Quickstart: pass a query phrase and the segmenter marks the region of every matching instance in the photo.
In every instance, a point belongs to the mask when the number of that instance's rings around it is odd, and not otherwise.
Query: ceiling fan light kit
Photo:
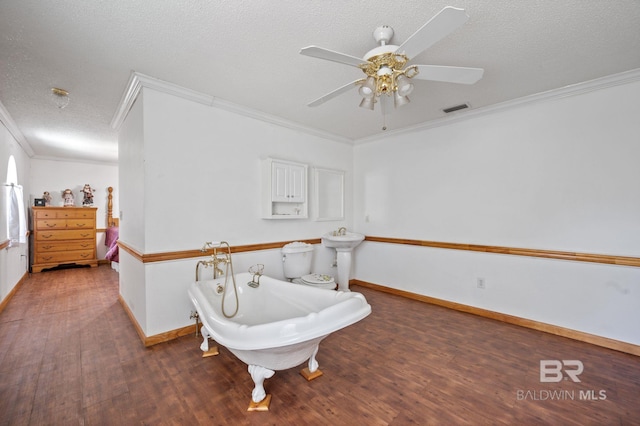
[[[371,76],[362,82],[362,84],[359,90],[359,93],[363,98],[368,99],[375,97],[376,87],[376,81],[375,77]]]
[[[394,107],[397,108],[407,104],[411,101],[410,100],[407,96],[402,96],[398,91],[394,91]]]
[[[374,110],[375,99],[372,95],[371,97],[366,98],[363,98],[359,106],[367,109]]]
[[[413,85],[409,80],[407,73],[413,77],[419,73],[415,67],[403,68],[409,60],[405,55],[394,53],[397,46],[384,44],[367,53],[364,58],[367,62],[360,65],[360,67],[367,77],[362,84],[360,93],[363,97],[370,96],[378,97],[382,95],[391,95],[400,91],[400,96],[405,96],[413,90]],[[376,36],[380,34],[383,30],[387,30],[385,34],[392,35],[394,31],[389,27],[379,27],[374,33],[374,37],[378,40]],[[384,53],[383,50],[391,50]],[[369,94],[371,88],[373,93]]]
[[[397,79],[397,85],[396,83],[397,93],[401,96],[406,96],[410,94],[413,90],[414,86],[412,82],[411,83],[410,78],[405,75],[399,75]]]
[[[413,79],[437,81],[464,84],[472,84],[482,78],[484,70],[480,68],[428,65],[407,65],[413,58],[462,25],[469,18],[464,9],[447,6],[419,29],[400,46],[389,44],[394,34],[392,27],[384,26],[376,28],[372,35],[379,45],[368,52],[361,58],[315,46],[307,46],[299,52],[304,55],[357,67],[363,71],[366,77],[353,81],[311,102],[308,106],[317,106],[357,86],[359,94],[363,98],[359,106],[372,110],[382,95],[393,96],[395,109],[410,102],[408,96],[414,89]],[[383,115],[388,113],[381,107]]]

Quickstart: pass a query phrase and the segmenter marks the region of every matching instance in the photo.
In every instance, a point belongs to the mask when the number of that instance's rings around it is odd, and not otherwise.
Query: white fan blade
[[[437,81],[464,84],[474,84],[482,78],[485,69],[479,68],[460,67],[450,66],[426,65],[416,65],[419,73],[411,78],[416,79]]]
[[[404,42],[396,51],[398,53],[404,53],[410,60],[464,24],[469,18],[464,9],[456,8],[449,6],[446,7],[426,23]]]
[[[367,62],[364,59],[338,52],[316,46],[308,46],[300,50],[300,54],[308,56],[327,60],[357,67]]]
[[[308,104],[308,106],[313,107],[320,105],[329,100],[356,87],[356,83],[357,83],[363,80],[359,79],[349,83],[315,100]]]

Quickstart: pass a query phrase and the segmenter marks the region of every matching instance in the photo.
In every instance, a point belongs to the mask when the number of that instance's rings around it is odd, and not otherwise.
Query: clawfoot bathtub
[[[221,289],[225,281],[224,277],[212,280],[193,282],[188,291],[191,299],[203,324],[202,331],[204,339],[200,349],[207,352],[209,336],[225,347],[247,365],[255,386],[252,393],[252,401],[255,405],[268,398],[263,385],[264,380],[273,376],[275,371],[288,369],[299,365],[309,359],[305,376],[309,380],[319,373],[316,357],[320,342],[331,333],[355,323],[369,315],[372,309],[362,294],[355,292],[332,291],[293,284],[266,276],[260,276],[258,288],[248,286],[255,277],[248,272],[235,275],[239,307],[236,315],[229,319],[223,315]],[[236,301],[232,288],[228,288],[224,301],[227,311],[234,311]]]

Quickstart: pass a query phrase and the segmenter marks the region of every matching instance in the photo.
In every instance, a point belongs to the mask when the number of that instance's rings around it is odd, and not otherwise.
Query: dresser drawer
[[[36,220],[41,219],[84,219],[95,220],[96,208],[74,208],[68,207],[64,208],[46,207],[36,207],[34,210],[34,217]]]
[[[95,238],[95,232],[92,228],[91,230],[61,230],[41,231],[37,232],[35,237],[36,241],[50,241],[73,240],[83,240],[87,239],[94,240]]]
[[[58,217],[63,217],[69,219],[83,219],[94,220],[95,216],[95,209],[89,209],[85,210],[81,208],[80,209],[64,210],[58,212]]]
[[[47,253],[40,253],[35,255],[35,263],[39,264],[72,262],[73,261],[90,260],[94,258],[94,250],[74,250],[72,251],[55,252]]]
[[[42,219],[36,220],[36,230],[50,230],[59,229],[63,230],[67,229],[93,229],[95,221],[91,219],[82,218],[66,219],[61,219]]]
[[[36,220],[39,219],[54,219],[58,217],[58,214],[59,210],[43,208],[42,209],[34,210],[34,217]]]
[[[90,219],[82,218],[77,218],[73,219],[67,219],[66,221],[66,225],[67,229],[93,229],[94,223],[94,221]]]
[[[42,253],[71,250],[93,250],[94,244],[93,240],[88,240],[72,241],[66,241],[58,242],[56,241],[36,242],[35,249],[35,253],[39,254]]]
[[[64,230],[67,226],[67,222],[66,219],[41,219],[36,221],[36,229],[41,230],[45,230],[60,229]]]

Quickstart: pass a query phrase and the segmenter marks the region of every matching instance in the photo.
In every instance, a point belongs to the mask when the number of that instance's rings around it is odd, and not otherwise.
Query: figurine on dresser
[[[66,207],[73,207],[75,203],[74,198],[73,192],[69,189],[65,189],[62,193],[62,197],[64,201],[63,205]]]
[[[81,192],[83,193],[83,201],[82,205],[85,206],[92,206],[93,204],[93,194],[94,190],[91,188],[89,184],[85,184]]]
[[[48,207],[51,206],[52,197],[48,191],[45,191],[43,194],[43,198],[46,206]]]

